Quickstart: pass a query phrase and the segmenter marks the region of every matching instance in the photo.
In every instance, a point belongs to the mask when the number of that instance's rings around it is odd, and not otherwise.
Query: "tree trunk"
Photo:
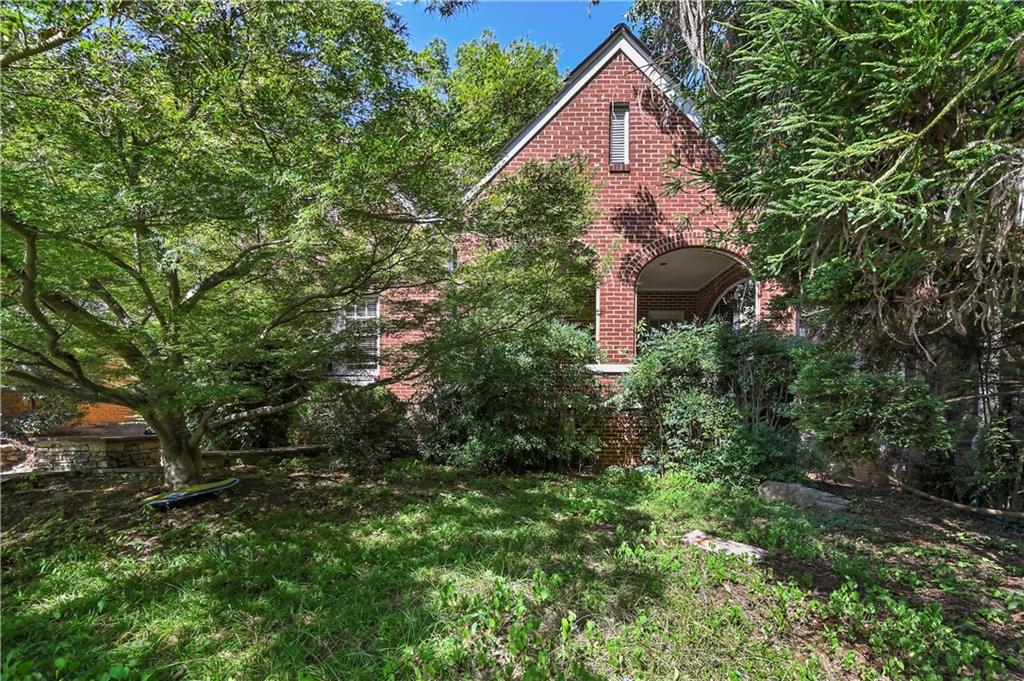
[[[183,486],[199,483],[202,479],[201,464],[201,452],[192,442],[192,434],[183,415],[175,414],[161,414],[146,417],[146,421],[158,435],[161,447],[161,463],[164,473],[165,485],[173,490]]]

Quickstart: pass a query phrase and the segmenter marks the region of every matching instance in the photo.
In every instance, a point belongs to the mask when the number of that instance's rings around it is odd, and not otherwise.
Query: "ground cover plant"
[[[749,494],[695,482],[683,473],[655,476],[613,471],[594,477],[547,474],[506,477],[474,476],[460,470],[399,461],[367,478],[300,460],[262,469],[238,468],[243,484],[223,499],[163,513],[141,513],[135,505],[160,477],[67,477],[3,483],[3,678],[304,678],[709,678],[1006,678],[1020,673],[1024,544],[1020,528],[962,515],[895,492],[832,488],[855,501],[849,513],[825,514],[762,503]],[[683,546],[679,536],[694,528],[763,546],[771,555],[758,567]]]

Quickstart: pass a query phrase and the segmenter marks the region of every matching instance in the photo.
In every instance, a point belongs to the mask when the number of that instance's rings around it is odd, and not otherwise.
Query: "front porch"
[[[738,327],[755,322],[761,318],[761,287],[753,278],[747,264],[737,255],[723,250],[700,247],[682,247],[655,254],[638,267],[634,276],[610,273],[597,292],[595,304],[595,326],[598,343],[606,359],[603,363],[591,365],[592,370],[601,374],[619,374],[628,372],[637,351],[638,343],[645,334],[665,325],[684,322],[702,323],[719,318]]]

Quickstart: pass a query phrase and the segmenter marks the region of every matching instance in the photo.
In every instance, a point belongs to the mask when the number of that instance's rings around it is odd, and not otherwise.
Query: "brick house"
[[[107,431],[126,423],[135,424],[139,423],[139,416],[130,408],[114,404],[97,402],[82,404],[79,418],[72,424],[67,424],[67,430],[81,433]],[[16,388],[4,386],[0,386],[0,427],[8,419],[20,416],[39,407],[35,401]]]
[[[683,172],[719,162],[718,148],[700,130],[698,117],[635,35],[622,23],[569,75],[553,102],[508,143],[495,167],[480,181],[479,188],[528,160],[543,161],[570,154],[581,154],[594,170],[598,216],[583,237],[610,264],[591,300],[591,324],[605,360],[591,367],[610,391],[620,376],[628,371],[636,353],[637,325],[655,326],[676,321],[703,321],[715,315],[738,322],[759,319],[777,290],[770,282],[754,282],[741,250],[715,240],[715,233],[730,224],[733,216],[709,192],[686,186],[671,195],[665,194],[665,160],[672,156],[683,160]],[[394,353],[416,336],[415,332],[364,338],[366,355],[380,357],[379,363],[332,367],[330,374],[363,383],[390,377]],[[605,463],[628,463],[639,453],[628,414],[608,422],[601,459]],[[412,296],[430,293],[401,293],[372,298],[350,308],[345,320],[358,322],[398,316],[398,305]],[[416,397],[416,384],[401,381],[390,386],[397,396],[410,401]],[[126,413],[107,413],[95,406],[88,422],[125,420]]]
[[[708,192],[685,186],[670,196],[665,193],[665,160],[674,156],[684,161],[684,171],[719,162],[718,148],[700,130],[698,117],[630,29],[621,23],[583,62],[568,74],[563,88],[545,110],[507,144],[497,164],[480,182],[479,188],[528,160],[543,161],[570,154],[581,154],[593,168],[598,185],[596,195],[598,216],[583,237],[602,258],[612,262],[594,294],[592,324],[604,361],[591,367],[611,390],[619,376],[628,371],[635,355],[638,325],[655,326],[675,321],[703,321],[719,315],[738,323],[760,318],[777,289],[769,283],[753,281],[742,251],[715,240],[715,232],[729,225],[733,216]],[[638,455],[628,417],[610,422],[601,459],[606,463],[627,463]],[[408,335],[376,338],[382,361],[366,378],[389,376],[388,354],[409,340]],[[385,296],[355,310],[353,319],[387,318],[389,307],[399,302],[397,297]],[[415,397],[415,384],[397,382],[391,389],[404,400]]]

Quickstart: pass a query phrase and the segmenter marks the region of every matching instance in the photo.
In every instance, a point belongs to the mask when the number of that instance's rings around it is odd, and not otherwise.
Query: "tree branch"
[[[33,385],[46,391],[61,394],[88,401],[97,401],[117,404],[138,410],[144,401],[122,390],[115,388],[107,388],[93,383],[95,387],[66,382],[34,373],[26,366],[20,365],[7,370],[7,376],[17,382]]]
[[[21,282],[20,300],[24,309],[40,328],[45,336],[45,344],[49,354],[63,362],[79,383],[98,393],[104,387],[87,377],[81,364],[74,354],[60,347],[61,334],[39,306],[39,297],[36,285],[37,277],[37,230],[19,219],[6,208],[0,206],[0,221],[21,236],[25,243],[25,252],[23,258],[23,268],[17,272]],[[5,258],[3,263],[8,264],[9,260]]]
[[[91,278],[88,283],[90,287],[118,319],[125,329],[129,329],[136,323],[123,307],[103,285],[97,278]]]
[[[223,283],[237,276],[245,276],[260,259],[269,255],[268,253],[258,253],[262,250],[285,243],[284,239],[260,243],[244,248],[229,265],[205,278],[198,281],[185,296],[181,304],[181,312],[187,312],[195,307],[200,301],[204,295]],[[248,256],[256,254],[260,257],[247,260]]]
[[[304,396],[278,405],[270,406],[264,406],[239,412],[222,418],[211,421],[206,425],[209,430],[213,430],[241,421],[260,416],[265,416],[283,412],[310,401],[314,398],[310,395]]]
[[[138,285],[151,309],[153,314],[162,325],[166,326],[167,319],[163,311],[157,302],[152,290],[148,283],[139,271],[114,253],[102,247],[97,243],[86,240],[60,235],[53,235],[53,238],[66,240],[89,249],[105,257],[113,264],[128,274]]]
[[[34,45],[24,47],[18,50],[8,51],[0,55],[0,70],[6,70],[11,64],[57,48],[73,40],[80,34],[84,27],[76,27],[67,31],[59,31],[48,38],[40,41]]]

